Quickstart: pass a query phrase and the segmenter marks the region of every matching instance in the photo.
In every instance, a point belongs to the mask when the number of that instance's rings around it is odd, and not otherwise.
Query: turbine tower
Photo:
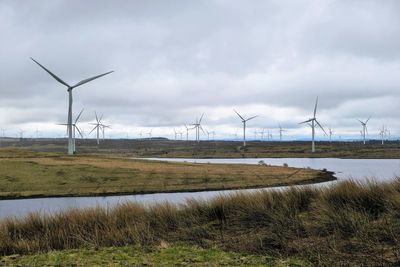
[[[243,146],[246,146],[246,125],[247,121],[251,120],[252,119],[253,119],[258,116],[258,115],[245,119],[235,110],[234,111],[239,117],[242,121],[243,125]]]
[[[89,134],[91,134],[94,130],[98,130],[95,132],[97,132],[96,136],[97,141],[97,145],[99,145],[99,133],[102,127],[102,123],[101,122],[103,115],[101,115],[100,120],[98,117],[96,111],[95,113],[96,123],[91,123],[91,124],[96,126],[91,130]]]
[[[193,128],[189,128],[187,124],[184,124],[184,125],[186,129],[186,141],[190,140],[189,139],[189,130],[194,129],[195,129],[195,127]]]
[[[279,125],[279,133],[280,141],[282,141],[283,133],[283,132],[287,131],[283,129],[281,125]]]
[[[152,138],[152,129],[149,129],[151,130],[147,133],[146,133],[149,137],[150,141]]]
[[[42,65],[31,57],[31,60],[35,62],[37,64],[49,74],[56,80],[60,83],[66,86],[69,96],[68,120],[68,155],[72,155],[74,151],[73,139],[72,120],[72,102],[73,104],[72,90],[77,87],[96,79],[111,73],[114,71],[110,71],[90,78],[85,79],[71,86],[65,82]]]
[[[196,121],[193,125],[196,130],[196,141],[199,142],[200,142],[200,129],[204,132],[204,131],[201,125],[201,122],[204,115],[204,113],[203,113],[200,118],[200,119],[199,121],[197,117],[196,120]]]
[[[333,141],[332,140],[332,136],[334,132],[330,126],[328,130],[329,134],[329,142]]]
[[[322,129],[325,134],[326,135],[327,135],[324,129],[318,121],[316,117],[317,108],[318,104],[318,97],[317,97],[314,110],[314,114],[313,118],[311,118],[307,120],[300,123],[301,124],[302,124],[306,123],[310,125],[312,129],[312,153],[316,152],[315,151],[315,129],[317,124],[321,129]],[[309,124],[310,123],[312,124]]]
[[[382,125],[382,129],[379,133],[379,134],[381,137],[381,142],[383,146],[384,144],[385,139],[387,140],[388,135],[390,135],[390,131],[384,126],[386,125]]]
[[[365,146],[366,142],[366,134],[368,134],[367,124],[371,117],[371,116],[364,122],[360,120],[357,120],[361,123],[362,127],[361,134],[363,138],[363,143]]]
[[[73,153],[76,153],[76,132],[77,130],[82,139],[83,137],[83,136],[82,132],[78,126],[77,127],[77,122],[78,122],[84,110],[83,108],[76,118],[73,124],[72,123],[73,129],[72,133],[73,141]],[[63,124],[58,124],[60,125],[67,126],[69,125],[65,123]],[[67,128],[67,134],[68,132],[68,126]]]

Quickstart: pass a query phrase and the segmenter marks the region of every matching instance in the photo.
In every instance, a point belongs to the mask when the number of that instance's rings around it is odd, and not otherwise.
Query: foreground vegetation
[[[271,257],[251,255],[241,253],[225,252],[217,248],[211,248],[205,249],[194,246],[175,246],[171,247],[164,243],[163,246],[142,248],[129,246],[121,247],[100,248],[96,249],[92,248],[87,248],[71,250],[55,251],[43,254],[29,255],[15,255],[3,257],[0,262],[0,267],[3,264],[7,266],[109,266],[261,266],[310,266],[306,262],[294,259],[283,260]]]
[[[47,216],[36,214],[20,219],[7,219],[0,223],[0,253],[4,255],[41,253],[46,251],[85,248],[118,247],[132,245],[143,248],[156,247],[166,243],[176,246],[199,246],[207,249],[217,247],[224,251],[282,258],[295,257],[319,266],[336,266],[340,265],[359,266],[363,265],[400,266],[400,178],[391,183],[381,184],[371,183],[362,185],[352,181],[343,182],[328,188],[293,188],[282,191],[261,191],[249,194],[240,193],[216,198],[208,201],[191,200],[180,206],[167,203],[147,207],[133,203],[125,203],[113,208],[78,209]]]
[[[249,141],[247,146],[244,148],[241,141],[202,141],[199,143],[192,141],[177,141],[162,139],[155,139],[151,140],[145,139],[138,140],[132,139],[117,139],[101,141],[99,147],[94,139],[79,139],[77,142],[77,148],[79,153],[84,153],[119,154],[124,156],[141,157],[154,157],[221,158],[239,158],[243,157],[252,158],[271,157],[275,158],[292,157],[296,158],[309,157],[352,158],[400,158],[400,141],[394,141],[387,142],[383,145],[378,141],[368,141],[365,146],[360,142],[317,142],[316,149],[316,153],[311,153],[311,143],[308,141],[297,141],[271,142]],[[37,150],[35,151],[58,152],[66,153],[67,142],[66,139],[28,139],[18,140],[14,139],[2,143],[3,146],[16,147]]]

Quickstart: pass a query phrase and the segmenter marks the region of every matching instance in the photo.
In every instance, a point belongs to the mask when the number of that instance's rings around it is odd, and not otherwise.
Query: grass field
[[[78,152],[83,153],[119,154],[123,156],[142,157],[172,157],[205,158],[238,158],[245,157],[249,158],[274,157],[324,157],[347,158],[400,158],[400,141],[392,141],[388,142],[383,145],[378,141],[369,141],[365,146],[360,142],[317,142],[316,147],[316,153],[311,153],[311,143],[302,141],[286,142],[248,142],[248,146],[242,148],[242,142],[238,141],[203,141],[199,143],[193,141],[151,140],[103,140],[98,147],[95,140],[88,139],[84,140],[78,139],[77,144]],[[21,148],[32,149],[36,151],[59,152],[66,153],[66,140],[52,139],[45,140],[25,139],[21,141],[15,141],[3,142],[3,146],[17,147]]]
[[[87,248],[71,250],[55,251],[43,254],[27,255],[16,255],[3,257],[0,261],[0,266],[28,266],[32,267],[51,266],[149,266],[206,266],[210,267],[215,266],[283,266],[310,266],[310,264],[301,260],[291,259],[282,259],[271,257],[256,255],[250,255],[242,253],[225,252],[217,248],[211,248],[205,249],[195,246],[169,246],[165,242],[162,247],[150,247],[142,248],[137,246],[133,246],[102,248]]]
[[[222,165],[174,163],[127,159],[101,155],[86,155],[69,157],[59,153],[41,153],[18,149],[1,149],[0,154],[0,199],[13,198],[55,196],[78,196],[164,192],[195,191],[244,188],[254,188],[285,185],[304,184],[325,181],[335,179],[330,173],[308,169],[301,169],[260,165],[256,166],[244,165]]]
[[[264,191],[248,194],[239,193],[229,196],[221,196],[208,201],[188,201],[185,205],[160,204],[149,207],[133,203],[126,203],[112,209],[106,208],[78,209],[48,216],[33,214],[25,218],[15,219],[8,219],[0,223],[0,255],[18,255],[36,254],[22,259],[40,261],[41,258],[49,262],[72,252],[63,250],[79,249],[76,253],[81,254],[88,253],[86,248],[93,248],[99,251],[100,255],[105,251],[101,248],[134,246],[142,249],[162,247],[167,244],[173,247],[191,247],[187,253],[196,257],[203,252],[197,251],[194,247],[204,248],[206,255],[213,247],[229,253],[242,253],[261,256],[252,258],[256,263],[267,255],[280,259],[291,258],[299,259],[317,266],[400,266],[400,179],[384,184],[371,183],[364,185],[349,181],[340,183],[332,187],[319,189],[313,188],[290,189],[283,191]],[[157,261],[162,255],[163,251],[150,255],[150,260]],[[209,260],[212,264],[222,259],[218,257]],[[35,255],[49,251],[51,256]],[[172,254],[181,253],[179,249]],[[111,260],[106,254],[105,259]],[[50,252],[55,250],[62,252]]]

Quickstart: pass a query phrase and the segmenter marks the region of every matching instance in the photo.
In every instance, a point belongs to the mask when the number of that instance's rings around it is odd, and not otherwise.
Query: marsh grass
[[[282,191],[260,191],[253,193],[241,193],[220,196],[208,201],[190,200],[180,206],[169,203],[156,204],[148,207],[135,203],[125,203],[113,208],[74,209],[53,215],[32,214],[24,218],[16,219],[6,219],[0,223],[0,251],[3,255],[16,254],[27,254],[66,249],[137,245],[144,248],[159,245],[165,242],[178,245],[195,245],[207,248],[217,246],[227,251],[241,252],[282,257],[298,257],[321,266],[346,265],[374,265],[399,266],[400,260],[400,178],[390,183],[382,184],[371,182],[361,184],[354,181],[347,181],[328,188],[315,189],[310,187],[289,189]]]
[[[253,188],[310,183],[337,179],[331,173],[314,170],[271,166],[215,164],[201,164],[177,163],[140,160],[136,160],[95,155],[70,157],[56,153],[40,153],[27,150],[5,149],[0,149],[0,199],[13,198],[42,197],[79,196],[109,195],[166,192],[198,191],[245,188]]]

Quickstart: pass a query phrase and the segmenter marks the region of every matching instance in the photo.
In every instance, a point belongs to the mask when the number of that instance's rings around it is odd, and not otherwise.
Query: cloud
[[[261,114],[253,126],[275,128],[281,123],[298,134],[308,134],[307,128],[299,127],[297,123],[311,115],[316,95],[320,98],[319,114],[324,123],[333,125],[345,133],[358,131],[358,125],[351,123],[357,118],[372,115],[371,128],[379,128],[382,123],[389,122],[394,134],[400,127],[395,109],[399,99],[400,65],[399,49],[400,39],[400,4],[396,1],[254,1],[250,3],[239,1],[62,1],[41,1],[33,3],[23,1],[1,1],[0,6],[0,29],[3,35],[0,54],[0,110],[9,116],[0,116],[0,123],[9,129],[24,128],[33,131],[34,124],[51,131],[54,123],[66,120],[67,102],[67,89],[28,59],[33,57],[68,82],[73,83],[106,71],[115,70],[113,74],[87,84],[74,90],[74,113],[85,107],[84,123],[93,120],[95,110],[123,130],[114,129],[115,133],[143,128],[158,128],[160,135],[169,133],[172,128],[193,121],[204,112],[208,127],[217,127],[221,133],[230,132],[237,126],[237,119],[231,109],[236,108],[247,114]]]

